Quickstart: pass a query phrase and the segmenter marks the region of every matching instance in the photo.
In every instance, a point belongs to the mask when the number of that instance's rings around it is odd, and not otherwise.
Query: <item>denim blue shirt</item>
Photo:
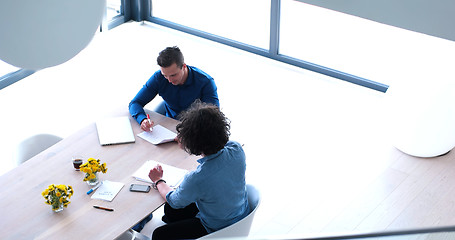
[[[166,110],[166,116],[176,119],[180,112],[187,109],[196,99],[200,99],[202,102],[211,103],[219,106],[219,101],[217,93],[217,87],[212,77],[196,67],[188,66],[188,76],[184,84],[180,85],[173,85],[163,76],[160,70],[156,71],[145,84],[129,104],[129,110],[131,115],[140,124],[146,117],[143,107],[155,98],[158,93],[163,98]]]
[[[177,209],[182,208],[194,202],[195,202],[199,210],[198,217],[206,229],[210,233],[232,224],[244,218],[249,212],[249,208],[246,189],[245,174],[246,169],[245,154],[240,144],[230,140],[221,151],[198,160],[199,164],[197,169],[187,174],[179,187],[175,190],[170,192],[166,195],[166,199],[170,206]]]

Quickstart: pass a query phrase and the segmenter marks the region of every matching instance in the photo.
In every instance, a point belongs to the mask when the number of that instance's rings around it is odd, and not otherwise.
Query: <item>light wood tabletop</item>
[[[129,192],[130,183],[142,183],[134,179],[132,175],[146,160],[153,160],[185,169],[192,170],[197,166],[196,157],[188,154],[179,148],[176,142],[154,145],[136,136],[142,131],[136,121],[129,114],[125,108],[110,117],[125,116],[129,117],[136,139],[135,143],[101,146],[99,142],[95,123],[91,124],[63,140],[12,170],[1,176],[0,181],[0,239],[114,239],[133,226],[164,203],[164,199],[153,189],[148,193]],[[107,180],[121,182],[125,184],[112,202],[91,199],[91,195],[85,194],[92,187],[83,181],[84,173],[74,169],[72,163],[72,156],[83,156],[85,161],[89,158],[101,159],[101,163],[106,163],[108,169],[105,174],[98,173],[100,180]],[[72,185],[75,194],[69,199],[71,203],[62,212],[54,213],[41,194],[51,184]],[[175,132],[177,121],[150,111],[151,120]],[[94,205],[113,208],[112,212],[96,209]]]

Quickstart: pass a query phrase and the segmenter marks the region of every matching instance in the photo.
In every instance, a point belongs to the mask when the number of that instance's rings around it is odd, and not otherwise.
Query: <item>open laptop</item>
[[[126,117],[117,117],[98,120],[96,123],[97,130],[100,144],[103,146],[106,145],[120,144],[127,143],[131,143],[135,142],[135,138],[133,132],[129,118],[125,116]]]

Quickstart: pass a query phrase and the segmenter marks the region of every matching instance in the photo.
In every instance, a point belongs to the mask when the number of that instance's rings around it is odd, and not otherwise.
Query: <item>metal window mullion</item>
[[[271,0],[271,5],[270,26],[270,36],[269,49],[269,53],[272,55],[278,55],[279,53],[280,28],[280,16],[281,10],[280,8],[281,4],[281,0]]]

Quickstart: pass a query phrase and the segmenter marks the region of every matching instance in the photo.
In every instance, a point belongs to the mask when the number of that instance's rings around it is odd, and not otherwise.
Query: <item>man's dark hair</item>
[[[178,138],[183,147],[189,154],[200,155],[202,154],[206,156],[216,153],[224,148],[225,144],[228,142],[230,133],[230,122],[220,110],[218,106],[196,100],[188,109],[180,114],[180,122],[176,127],[178,134]]]
[[[157,64],[161,67],[165,68],[170,66],[175,63],[176,63],[177,67],[182,68],[182,67],[184,63],[184,58],[182,53],[178,47],[176,46],[172,46],[174,47],[168,47],[160,52],[158,57],[157,58]]]

